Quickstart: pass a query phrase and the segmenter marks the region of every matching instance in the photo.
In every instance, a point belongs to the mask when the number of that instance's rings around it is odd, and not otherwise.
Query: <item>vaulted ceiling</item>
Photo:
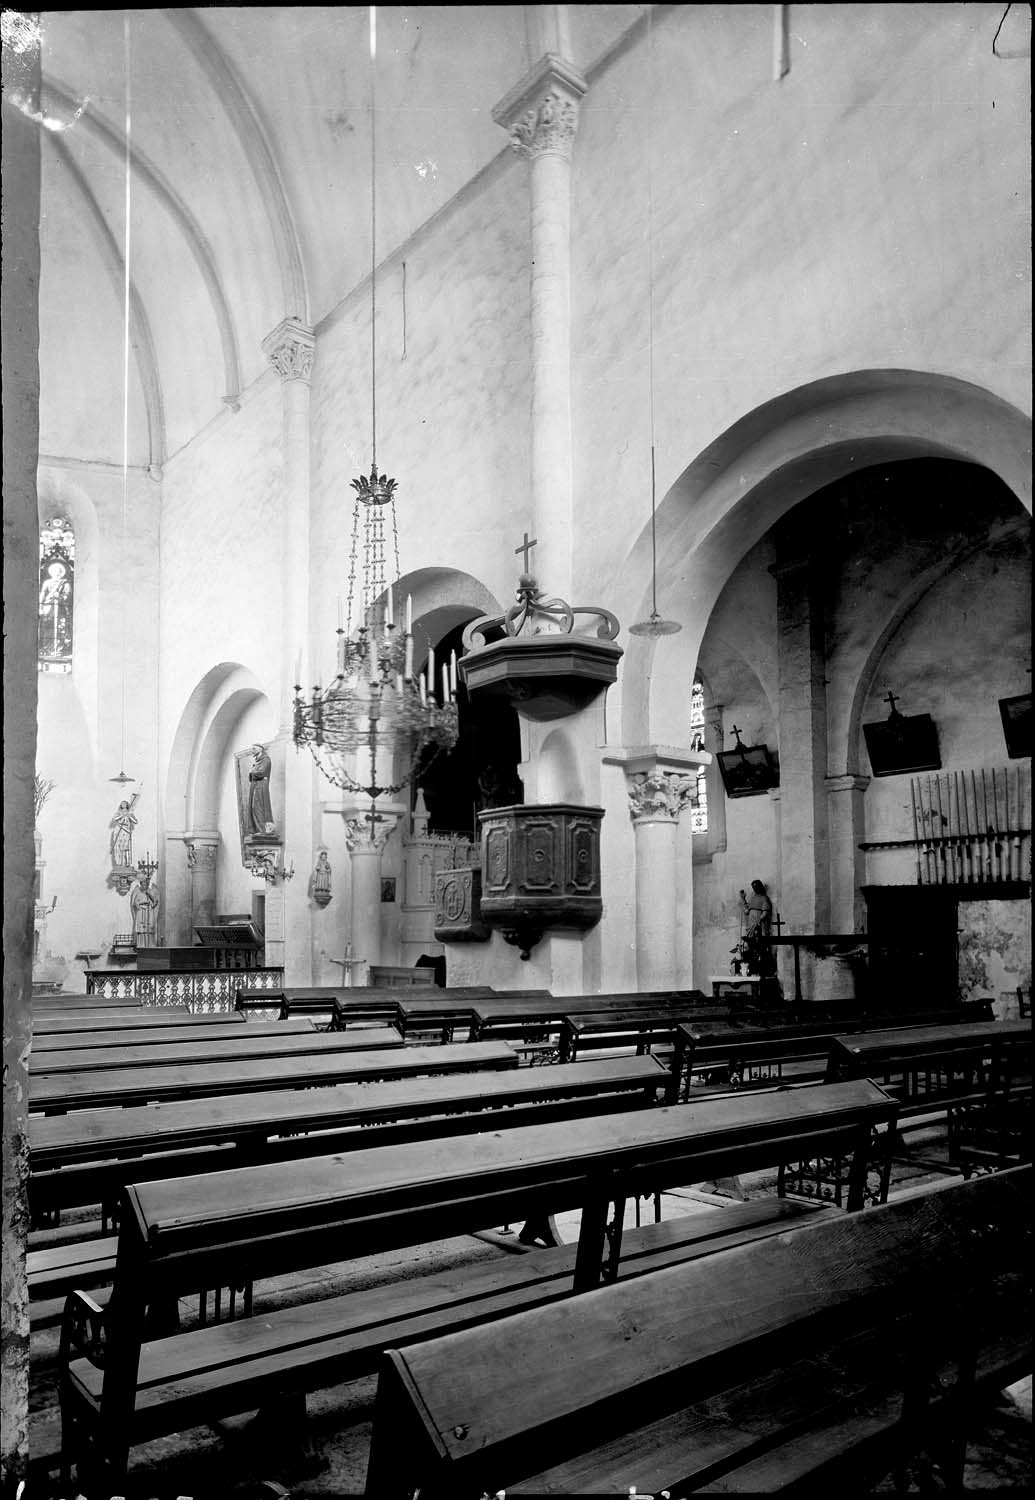
[[[160,463],[176,452],[265,368],[262,339],[287,315],[317,325],[367,274],[370,262],[371,98],[376,112],[377,251],[379,260],[429,218],[507,144],[490,111],[544,51],[540,6],[377,6],[377,57],[371,66],[369,7],[357,7],[255,7],[43,12],[43,187],[41,221],[41,452],[46,456],[122,462],[128,158],[129,164],[130,463]],[[571,6],[579,66],[589,62],[643,10],[643,6]]]

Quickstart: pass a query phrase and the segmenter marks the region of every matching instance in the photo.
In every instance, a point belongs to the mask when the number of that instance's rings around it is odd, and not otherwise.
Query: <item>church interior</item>
[[[885,1493],[1030,1484],[1031,802],[1030,14],[1026,6],[932,3],[239,7],[3,12],[4,878],[3,1499],[495,1494]]]

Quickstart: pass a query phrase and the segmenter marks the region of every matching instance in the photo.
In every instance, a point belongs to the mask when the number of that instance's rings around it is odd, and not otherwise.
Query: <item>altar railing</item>
[[[121,970],[94,970],[85,974],[87,993],[118,1000],[131,999],[145,1006],[186,1005],[193,1013],[214,1013],[233,1010],[238,988],[275,991],[284,987],[284,969],[279,967],[240,970],[177,972],[141,972]]]

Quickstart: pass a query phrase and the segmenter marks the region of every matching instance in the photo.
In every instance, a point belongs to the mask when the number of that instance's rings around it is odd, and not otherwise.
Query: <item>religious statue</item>
[[[317,862],[309,882],[309,895],[316,904],[325,908],[332,898],[331,887],[331,879],[332,873],[327,850],[321,850],[318,855]]]
[[[110,841],[111,862],[113,869],[125,869],[133,867],[132,836],[138,820],[134,810],[141,794],[137,790],[130,799],[121,801],[117,810],[109,825],[111,830]]]
[[[134,946],[138,949],[157,946],[157,917],[159,901],[157,891],[150,885],[150,876],[145,872],[139,876],[130,896],[130,904],[132,915],[132,929]]]
[[[252,746],[253,764],[248,774],[248,784],[246,800],[246,811],[249,836],[261,836],[275,833],[269,786],[272,765],[269,755],[260,743]]]
[[[749,897],[742,888],[739,893],[742,910],[742,927],[741,948],[749,973],[768,976],[776,970],[770,946],[766,940],[771,935],[773,907],[763,882],[756,878],[751,883],[751,893]]]

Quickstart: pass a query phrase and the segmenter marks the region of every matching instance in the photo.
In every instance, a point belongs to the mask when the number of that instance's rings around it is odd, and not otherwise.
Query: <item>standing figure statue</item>
[[[271,760],[262,744],[255,744],[252,748],[254,759],[252,767],[249,772],[249,781],[246,805],[250,836],[265,835],[275,833],[270,794]]]
[[[766,940],[771,936],[773,907],[765,886],[761,880],[756,879],[751,882],[751,895],[747,895],[743,889],[739,893],[742,909],[743,942],[748,972],[761,975],[768,975],[775,972],[775,963],[770,946]]]
[[[138,821],[134,810],[141,794],[137,790],[130,799],[121,801],[116,813],[110,822],[110,850],[112,869],[122,869],[131,868],[133,864],[132,839],[134,829]]]
[[[318,854],[317,863],[310,878],[309,887],[309,895],[319,906],[324,907],[332,900],[331,883],[332,872],[327,851],[322,849]]]
[[[157,946],[157,919],[159,900],[157,892],[150,884],[150,876],[145,873],[139,876],[130,896],[133,942],[137,949]]]

